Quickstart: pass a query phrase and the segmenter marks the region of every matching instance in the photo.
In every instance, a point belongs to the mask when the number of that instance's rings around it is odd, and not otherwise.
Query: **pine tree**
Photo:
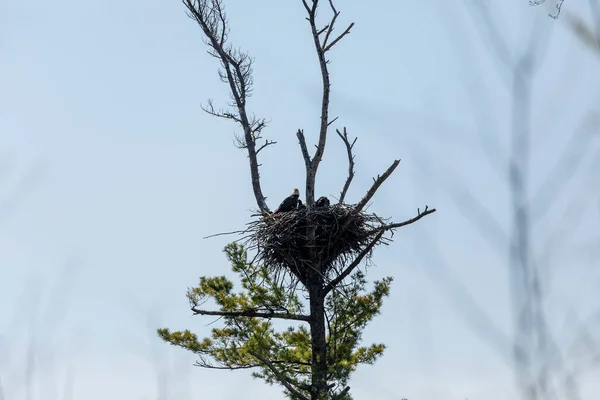
[[[385,350],[384,344],[361,345],[362,332],[368,323],[380,312],[384,298],[389,295],[391,276],[378,281],[368,290],[365,275],[358,267],[369,261],[375,246],[391,241],[384,234],[413,223],[436,210],[426,208],[414,217],[402,222],[394,223],[363,211],[378,189],[400,164],[396,159],[385,172],[376,178],[367,193],[356,204],[346,205],[345,197],[354,175],[353,149],[356,139],[350,140],[345,128],[336,131],[346,147],[348,158],[348,175],[336,204],[321,206],[315,199],[315,181],[330,126],[336,121],[329,118],[330,82],[327,53],[352,30],[352,23],[338,36],[332,36],[339,12],[330,0],[331,19],[321,28],[317,22],[318,0],[302,0],[313,37],[322,79],[322,102],[318,138],[314,155],[309,153],[304,131],[299,129],[297,134],[306,169],[305,207],[285,213],[271,214],[263,194],[259,174],[258,153],[277,142],[267,140],[259,143],[266,121],[247,112],[247,103],[252,87],[252,59],[248,54],[228,44],[228,24],[221,0],[183,0],[189,15],[201,28],[210,54],[221,62],[220,78],[230,89],[232,108],[227,110],[216,109],[210,101],[204,110],[212,115],[234,121],[244,131],[237,144],[248,152],[253,190],[258,208],[258,219],[242,232],[247,235],[245,244],[232,243],[224,249],[233,271],[241,280],[242,291],[234,292],[234,283],[225,276],[201,277],[198,285],[189,289],[187,294],[193,314],[221,317],[225,325],[213,329],[210,337],[201,339],[189,330],[172,332],[168,329],[158,329],[159,336],[170,344],[182,347],[199,355],[198,365],[207,368],[232,369],[254,369],[254,376],[268,383],[282,385],[288,398],[296,400],[350,399],[348,380],[359,364],[372,364]],[[208,300],[215,302],[217,310],[204,309]],[[248,250],[256,253],[252,261],[248,261]]]

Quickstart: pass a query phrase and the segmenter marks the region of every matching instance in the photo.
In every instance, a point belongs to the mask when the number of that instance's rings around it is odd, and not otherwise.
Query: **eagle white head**
[[[294,188],[292,194],[292,196],[297,196],[298,198],[300,194],[298,189],[296,188]]]

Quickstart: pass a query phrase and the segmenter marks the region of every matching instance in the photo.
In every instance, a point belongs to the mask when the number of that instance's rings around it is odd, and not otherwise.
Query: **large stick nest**
[[[331,206],[314,208],[309,211],[305,208],[285,213],[272,214],[249,224],[247,240],[248,247],[257,250],[256,260],[265,266],[279,272],[289,272],[301,282],[306,282],[316,275],[327,276],[333,272],[338,273],[370,244],[383,224],[383,220],[376,215],[357,211],[350,205],[335,205]],[[381,237],[381,241],[387,240]]]

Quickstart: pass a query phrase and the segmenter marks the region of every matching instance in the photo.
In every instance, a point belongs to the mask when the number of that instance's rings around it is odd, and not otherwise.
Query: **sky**
[[[217,75],[218,62],[207,54],[201,33],[179,1],[135,0],[102,2],[11,0],[0,3],[0,378],[2,399],[191,399],[282,398],[280,389],[252,379],[247,371],[210,371],[194,367],[195,356],[160,342],[155,328],[188,329],[208,335],[212,320],[192,317],[184,292],[203,275],[231,275],[222,249],[232,237],[202,238],[243,227],[255,206],[246,154],[234,146],[235,125],[203,113],[200,107],[209,97],[224,105],[229,95]],[[378,249],[367,275],[371,281],[390,275],[396,278],[382,312],[365,331],[364,342],[386,342],[387,352],[375,365],[359,367],[350,383],[355,399],[509,399],[515,394],[508,350],[502,339],[512,335],[507,249],[510,230],[510,198],[505,173],[513,108],[506,65],[492,50],[494,41],[471,11],[468,2],[370,0],[339,0],[339,25],[356,22],[352,32],[331,53],[332,115],[339,117],[334,126],[355,135],[356,173],[347,201],[359,201],[375,177],[399,157],[401,164],[373,199],[370,211],[399,220],[410,218],[427,204],[439,212],[395,233],[393,245]],[[532,248],[548,276],[546,308],[550,328],[569,361],[581,355],[580,337],[600,307],[595,291],[600,283],[599,186],[593,178],[600,147],[598,58],[575,37],[564,21],[547,18],[547,8],[529,6],[526,0],[480,2],[494,21],[511,61],[525,50],[535,20],[539,24],[540,60],[532,85],[530,199],[541,216],[533,227]],[[248,109],[271,121],[263,136],[279,143],[260,153],[262,186],[271,208],[304,182],[304,165],[294,132],[301,127],[311,144],[317,141],[321,87],[318,65],[301,1],[225,2],[233,42],[254,56],[254,90]],[[345,147],[331,134],[317,180],[317,195],[338,196],[347,174]],[[562,155],[582,164],[566,185],[545,196],[546,179],[563,173]],[[600,386],[586,369],[580,379],[581,399],[599,399]],[[567,0],[564,13],[588,15],[587,5]],[[478,204],[497,222],[483,224]],[[555,199],[546,213],[543,204],[549,198]]]

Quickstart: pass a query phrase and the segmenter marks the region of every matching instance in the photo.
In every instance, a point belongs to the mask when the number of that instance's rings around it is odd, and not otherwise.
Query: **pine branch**
[[[293,387],[290,381],[285,377],[283,373],[276,368],[273,363],[266,358],[259,354],[253,351],[249,350],[249,354],[256,358],[266,365],[273,373],[277,378],[282,385],[299,400],[309,400],[309,399]]]
[[[224,317],[246,317],[270,319],[276,319],[293,320],[309,322],[311,318],[308,316],[290,313],[280,313],[272,311],[257,311],[253,310],[237,311],[212,311],[199,309],[195,306],[190,309],[197,315],[217,316]]]

